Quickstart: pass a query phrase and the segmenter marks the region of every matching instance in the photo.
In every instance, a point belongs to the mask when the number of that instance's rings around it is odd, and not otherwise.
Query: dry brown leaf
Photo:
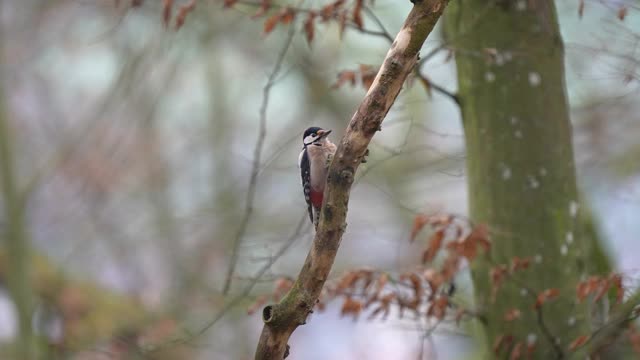
[[[378,69],[373,66],[369,65],[360,64],[359,66],[362,83],[364,89],[367,90],[370,88],[374,81],[378,71]]]
[[[515,272],[519,270],[527,269],[529,267],[531,259],[529,258],[520,258],[516,256],[512,258],[511,263],[511,272]]]
[[[355,319],[356,318],[357,318],[362,310],[363,306],[362,302],[358,300],[355,300],[350,297],[347,297],[344,302],[341,310],[341,314],[342,316],[349,315],[353,315]]]
[[[491,301],[494,302],[496,298],[497,293],[505,279],[508,273],[506,265],[500,265],[493,267],[490,271],[491,286],[492,294]]]
[[[589,339],[590,337],[587,335],[582,335],[574,340],[569,346],[569,350],[572,351],[573,351],[579,347],[583,346]]]
[[[191,0],[190,2],[179,7],[178,14],[176,17],[175,24],[175,29],[177,30],[181,28],[183,26],[186,19],[187,15],[195,9],[196,4],[196,0]]]
[[[423,229],[425,225],[429,222],[430,216],[429,216],[425,214],[418,214],[414,219],[413,227],[412,228],[410,237],[410,241],[413,242],[415,239],[418,233]]]
[[[363,0],[356,0],[352,15],[352,19],[355,24],[358,28],[359,29],[363,29],[363,21],[362,14]]]
[[[519,309],[515,308],[514,308],[507,311],[504,316],[504,320],[508,322],[510,322],[518,319],[521,318],[521,313]]]
[[[281,16],[279,13],[273,15],[269,17],[265,20],[264,25],[263,31],[266,35],[273,31],[275,27],[280,21]]]
[[[423,253],[422,262],[423,264],[429,262],[430,262],[434,259],[438,252],[441,248],[445,233],[444,229],[440,229],[433,234],[429,240],[427,248]]]
[[[625,7],[621,7],[618,11],[617,16],[619,20],[624,21],[628,13],[628,9]]]
[[[290,24],[295,18],[296,13],[294,9],[288,7],[284,9],[283,9],[280,16],[280,22],[285,25]]]
[[[536,302],[534,306],[535,309],[538,309],[548,301],[553,299],[557,297],[560,293],[558,289],[556,288],[550,288],[552,289],[547,289],[539,293],[537,296]]]
[[[304,22],[304,30],[308,44],[309,44],[310,47],[314,38],[315,28],[314,21],[316,16],[315,12],[311,11],[308,15],[306,20]]]
[[[427,316],[435,317],[436,319],[441,320],[444,318],[449,301],[448,296],[440,295],[433,300],[429,306],[427,312]]]
[[[163,12],[162,10],[163,18],[163,23],[165,27],[168,27],[171,19],[171,15],[173,4],[173,0],[163,0]]]
[[[616,291],[616,302],[617,304],[621,304],[623,300],[624,296],[624,289],[622,281],[622,276],[619,274],[614,274],[613,273],[611,282]]]
[[[338,73],[337,80],[332,86],[333,89],[336,89],[346,83],[350,83],[353,87],[355,85],[356,81],[356,74],[354,71],[346,70]]]

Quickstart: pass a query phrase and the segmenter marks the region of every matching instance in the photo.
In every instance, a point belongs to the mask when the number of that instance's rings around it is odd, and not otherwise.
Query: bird
[[[307,210],[311,221],[317,229],[321,209],[323,201],[323,197],[329,167],[337,149],[336,145],[329,140],[328,136],[332,131],[313,126],[306,129],[303,134],[303,146],[298,159],[298,165],[300,169],[304,196],[307,204]]]

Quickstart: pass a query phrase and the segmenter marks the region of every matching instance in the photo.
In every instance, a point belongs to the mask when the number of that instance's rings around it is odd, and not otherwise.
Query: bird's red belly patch
[[[321,207],[323,200],[323,192],[311,190],[310,195],[310,199],[313,206],[318,208]]]

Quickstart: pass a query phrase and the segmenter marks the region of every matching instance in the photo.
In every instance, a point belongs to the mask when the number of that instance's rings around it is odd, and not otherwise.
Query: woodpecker
[[[303,147],[298,159],[298,165],[300,169],[303,189],[309,215],[311,222],[317,227],[323,200],[323,195],[327,176],[328,168],[338,147],[327,138],[331,131],[316,127],[310,127],[303,133]]]

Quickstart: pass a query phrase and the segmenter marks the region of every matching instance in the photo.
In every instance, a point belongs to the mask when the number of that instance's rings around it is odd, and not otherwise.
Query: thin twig
[[[147,351],[147,353],[164,350],[168,347],[183,344],[190,343],[210,329],[232,309],[236,306],[251,293],[256,284],[261,280],[264,275],[278,259],[282,257],[300,235],[308,231],[310,224],[307,220],[307,216],[305,212],[298,222],[293,233],[289,236],[285,242],[276,252],[255,274],[241,292],[236,295],[223,306],[211,320],[196,331],[188,333],[186,337],[181,338],[156,346],[151,350]]]
[[[449,91],[445,89],[441,86],[434,83],[424,75],[420,72],[419,67],[416,67],[414,73],[418,76],[428,92],[432,89],[451,99],[453,101],[459,106],[462,104],[458,95]]]
[[[295,27],[291,25],[284,45],[279,54],[275,65],[263,89],[263,97],[261,106],[259,111],[260,117],[260,123],[259,132],[254,151],[253,165],[248,188],[244,214],[234,242],[229,266],[223,287],[222,294],[226,295],[230,288],[234,271],[237,263],[239,248],[247,229],[252,214],[257,184],[257,180],[260,169],[262,152],[267,130],[267,113],[271,88],[272,88],[279,73],[285,56],[292,42],[295,32]]]
[[[446,48],[447,44],[441,44],[441,45],[432,50],[425,56],[420,59],[418,64],[415,68],[414,72],[422,81],[428,92],[432,89],[440,93],[453,100],[458,105],[460,105],[460,101],[457,95],[447,90],[443,87],[434,83],[425,76],[421,74],[420,70],[422,65],[428,60],[437,54],[437,53]],[[368,7],[364,7],[364,9],[367,14],[376,24],[381,31],[378,33],[368,30],[356,27],[360,32],[383,37],[393,44],[394,39],[390,34],[379,17]]]

